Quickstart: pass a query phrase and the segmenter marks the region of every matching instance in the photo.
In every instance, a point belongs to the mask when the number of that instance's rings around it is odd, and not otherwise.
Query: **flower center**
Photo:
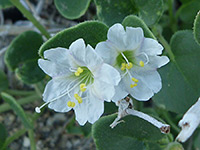
[[[78,104],[81,104],[83,102],[83,98],[81,97],[84,91],[85,92],[93,82],[94,80],[92,72],[86,67],[80,67],[76,68],[70,68],[70,71],[74,72],[74,75],[71,76],[74,80],[71,81],[66,88],[67,88],[67,91],[61,95],[53,99],[48,102],[44,103],[42,106],[34,108],[37,113],[40,113],[42,108],[48,104],[57,100],[62,97],[66,95],[68,95],[69,98],[72,99],[72,100],[67,102],[67,106],[72,108],[76,106],[76,102],[77,100]],[[74,90],[78,85],[80,89],[79,89],[78,93],[75,93],[73,98],[72,98],[70,93]],[[74,83],[78,81],[79,81],[78,83],[74,84]],[[76,101],[72,101],[75,98]]]

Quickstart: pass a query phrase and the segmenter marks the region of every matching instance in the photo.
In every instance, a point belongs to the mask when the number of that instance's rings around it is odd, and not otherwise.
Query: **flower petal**
[[[88,118],[88,100],[86,99],[84,99],[82,103],[77,105],[74,109],[76,119],[80,125],[83,125],[87,122]]]
[[[74,60],[77,64],[79,66],[85,66],[85,58],[86,48],[85,43],[83,39],[79,39],[75,41],[70,45],[69,50],[69,51],[71,55],[74,59]]]
[[[132,97],[133,96],[136,99],[142,101],[146,101],[150,99],[154,94],[152,90],[146,86],[146,84],[142,81],[140,81],[138,82],[136,87],[132,88],[130,88],[130,83],[131,85],[133,81],[131,79],[127,74],[122,80],[121,88],[124,89],[125,87],[126,91],[126,92],[130,93]]]
[[[113,67],[109,65],[104,63],[99,69],[94,72],[93,71],[94,78],[98,79],[112,85],[117,85],[121,79],[119,72]]]
[[[50,60],[50,61],[55,63],[58,64],[62,65],[63,66],[69,67],[70,65],[69,50],[64,48],[59,47],[57,48],[53,48],[45,51],[44,54],[44,58]]]
[[[69,85],[71,87],[75,84],[75,80],[73,83],[71,78],[67,77],[63,77],[61,78],[56,78],[49,81],[46,86],[43,94],[43,99],[45,102],[49,102],[59,97],[65,93],[70,89],[68,89]]]
[[[120,24],[118,23],[109,28],[107,36],[109,42],[113,44],[114,47],[115,45],[116,50],[119,51],[124,51],[126,48],[125,39],[126,41],[126,33],[123,26]]]
[[[138,27],[139,28],[127,27],[126,28],[126,50],[133,50],[139,47],[144,39],[145,39],[144,36],[142,28]]]
[[[112,99],[113,102],[116,102],[126,97],[129,93],[125,91],[124,90],[123,86],[121,85],[119,85],[123,83],[121,81],[117,87],[116,85],[115,88],[115,94]]]
[[[96,52],[103,58],[104,62],[110,64],[110,65],[114,65],[116,61],[116,59],[118,54],[115,48],[110,44],[109,45],[109,41],[105,41],[107,42],[102,42],[98,43],[95,49]]]
[[[110,102],[112,97],[113,97],[115,93],[115,89],[113,85],[111,85],[99,80],[94,80],[94,82],[92,86],[91,85],[91,90],[96,97],[98,97],[98,99],[103,100],[101,101],[105,100],[109,102]]]
[[[162,86],[161,78],[158,72],[156,71],[152,71],[140,72],[136,74],[133,70],[132,73],[132,75],[139,80],[140,83],[141,81],[149,88],[155,93],[159,92],[162,87]]]
[[[89,97],[87,101],[89,102],[87,103],[88,109],[88,122],[92,123],[92,124],[99,119],[102,114],[103,114],[104,110],[104,101],[97,99],[95,95],[91,92],[90,91]]]
[[[103,61],[103,60],[94,50],[89,44],[86,49],[85,56],[86,59],[85,60],[86,65],[92,72],[96,69],[101,65],[102,65]]]
[[[69,67],[60,63],[59,64],[52,61],[41,59],[39,59],[38,62],[39,67],[47,74],[52,77],[56,77],[64,75],[67,75],[71,74],[71,73],[68,68]]]
[[[67,106],[67,102],[71,99],[67,96],[68,95],[64,96],[55,101],[51,102],[48,106],[51,110],[52,109],[57,112],[67,112],[71,110],[71,108]]]
[[[168,57],[166,56],[151,56],[153,57],[149,57],[149,65],[153,68],[159,68],[165,65],[170,61]]]
[[[142,45],[141,43],[141,47],[139,51],[140,52],[144,52],[149,55],[153,56],[154,55],[158,55],[162,54],[163,46],[156,41],[156,40],[149,38],[144,38]]]

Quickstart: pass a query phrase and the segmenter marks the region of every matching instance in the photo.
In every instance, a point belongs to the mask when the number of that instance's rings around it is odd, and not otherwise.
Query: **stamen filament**
[[[121,54],[127,63],[128,65],[129,63],[129,62],[125,55],[121,52]]]

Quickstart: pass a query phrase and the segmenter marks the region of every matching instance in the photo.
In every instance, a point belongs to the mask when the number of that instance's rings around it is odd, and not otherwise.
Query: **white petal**
[[[74,109],[76,119],[80,125],[83,125],[87,122],[88,118],[88,100],[86,99],[85,98],[81,104],[77,104],[77,105]]]
[[[85,56],[86,59],[85,60],[86,65],[92,72],[101,65],[102,65],[103,61],[103,60],[94,50],[89,44],[86,49]]]
[[[94,72],[93,71],[94,78],[96,78],[97,79],[113,85],[117,85],[121,79],[119,72],[113,67],[109,65],[104,63],[99,69]]]
[[[94,82],[92,86],[91,85],[91,90],[96,97],[98,97],[98,99],[103,100],[101,101],[105,100],[109,102],[110,102],[112,97],[113,97],[115,93],[115,89],[113,85],[108,84],[99,80],[94,80]]]
[[[58,64],[62,64],[64,66],[68,67],[70,66],[69,61],[70,63],[69,53],[68,49],[63,48],[59,47],[57,48],[53,48],[49,50],[46,50],[44,53],[44,58],[50,60],[50,61],[55,63]]]
[[[74,59],[75,62],[76,60],[77,65],[81,66],[85,66],[85,59],[86,47],[83,39],[79,39],[75,41],[70,45],[69,50],[70,53]]]
[[[55,101],[51,102],[48,106],[51,110],[52,109],[57,112],[67,112],[71,110],[71,108],[67,106],[67,102],[71,99],[67,96],[64,96]]]
[[[139,47],[144,39],[144,36],[142,28],[138,27],[139,28],[127,27],[126,28],[126,50],[133,50]]]
[[[87,102],[88,108],[88,121],[93,124],[94,122],[98,120],[103,113],[104,111],[104,101],[98,99],[93,95],[95,94],[90,93],[89,96],[88,100],[87,98],[88,104]]]
[[[38,62],[39,67],[47,74],[52,77],[55,77],[59,76],[68,75],[72,73],[69,70],[68,66],[59,63],[59,64],[52,61],[41,59],[39,59]]]
[[[122,83],[126,91],[127,92],[131,94],[131,96],[132,96],[136,99],[142,101],[146,101],[150,99],[154,94],[152,90],[146,86],[146,84],[141,81],[138,82],[136,87],[132,88],[130,88],[130,84],[134,83],[133,82],[129,76],[127,75],[122,79]]]
[[[125,90],[124,92],[124,85],[123,87],[122,82],[121,82],[117,85],[119,86],[115,86],[115,94],[112,99],[113,102],[116,102],[126,97],[129,93],[128,94]]]
[[[158,55],[162,54],[162,52],[163,48],[161,44],[159,44],[156,40],[149,38],[145,38],[143,42],[139,51],[141,52],[145,52],[147,54],[152,56],[154,55]]]
[[[162,87],[161,77],[160,76],[158,72],[156,71],[150,71],[140,72],[136,74],[136,72],[135,74],[133,70],[132,73],[133,77],[137,78],[139,81],[139,82],[143,81],[142,82],[155,93],[157,93]]]
[[[109,28],[107,36],[109,42],[111,42],[119,52],[120,51],[126,50],[125,39],[126,41],[126,33],[123,26],[120,24],[118,23]]]
[[[102,42],[98,43],[95,49],[96,52],[103,58],[104,62],[110,64],[110,65],[114,65],[116,61],[116,59],[118,55],[117,51],[116,50],[109,42],[110,41],[105,41],[107,42]]]
[[[165,65],[169,62],[169,58],[166,56],[153,56],[151,57],[150,55],[149,60],[149,65],[153,68],[159,68]]]
[[[70,87],[74,85],[75,83],[74,84],[70,84],[73,81],[68,77],[65,77],[61,78],[56,78],[49,81],[46,86],[43,94],[43,100],[46,102],[48,102],[62,95],[68,91],[68,87],[69,83],[71,86]]]

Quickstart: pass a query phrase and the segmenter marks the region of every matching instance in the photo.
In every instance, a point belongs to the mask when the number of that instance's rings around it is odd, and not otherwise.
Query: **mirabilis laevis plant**
[[[39,59],[38,63],[39,65],[45,73],[52,77],[52,80],[49,81],[45,88],[43,95],[43,99],[46,103],[40,107],[36,107],[36,112],[40,112],[40,109],[44,106],[48,104],[48,107],[58,112],[67,112],[74,109],[76,115],[76,119],[80,125],[84,125],[87,121],[93,124],[103,114],[104,110],[104,100],[109,102],[115,93],[115,87],[119,82],[121,78],[119,73],[116,69],[109,65],[104,63],[102,58],[98,55],[90,45],[85,46],[83,39],[79,39],[72,43],[69,49],[61,48],[56,48],[44,51],[44,59]]]
[[[135,99],[143,101],[148,100],[156,93],[161,89],[162,85],[160,76],[156,69],[161,67],[169,62],[168,56],[157,56],[162,54],[163,47],[156,40],[149,38],[145,38],[143,32],[142,28],[138,27],[139,28],[127,27],[125,31],[124,27],[120,24],[115,24],[108,30],[107,41],[102,42],[98,43],[95,50],[103,58],[105,62],[115,67],[120,73],[122,78],[118,86],[116,86],[115,96],[111,99],[115,102],[122,99],[130,93]]]
[[[177,135],[176,140],[180,141],[181,142],[185,142],[193,133],[198,126],[199,126],[200,122],[200,97],[197,102],[193,105],[190,108],[184,115],[182,119],[179,121],[179,125],[182,129],[178,136]]]

